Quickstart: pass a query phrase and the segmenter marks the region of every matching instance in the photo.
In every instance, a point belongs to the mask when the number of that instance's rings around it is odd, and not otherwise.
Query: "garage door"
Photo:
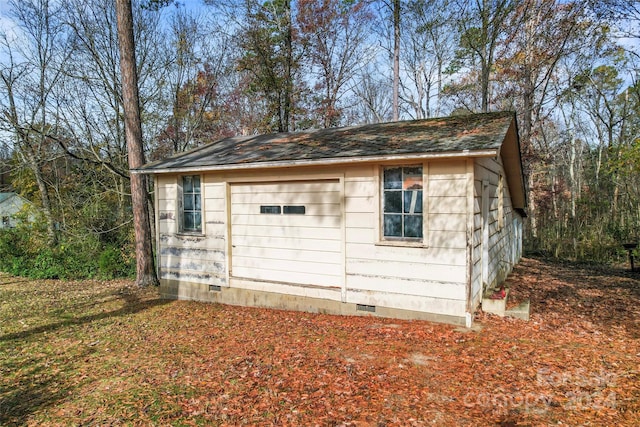
[[[238,278],[332,287],[341,286],[343,279],[341,204],[340,182],[335,180],[240,184],[231,185],[231,236],[232,240],[231,275]]]

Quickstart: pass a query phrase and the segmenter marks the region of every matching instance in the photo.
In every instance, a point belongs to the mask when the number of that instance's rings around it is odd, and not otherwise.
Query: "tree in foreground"
[[[145,162],[143,149],[135,55],[135,46],[134,42],[132,8],[130,0],[116,0],[117,25],[120,56],[120,64],[122,79],[123,103],[125,119],[125,128],[128,156],[128,161],[130,169],[140,168]],[[136,284],[141,287],[152,285],[158,285],[158,280],[155,272],[151,239],[151,230],[148,206],[148,197],[146,185],[146,176],[139,174],[131,174],[131,193],[134,222],[136,257]]]

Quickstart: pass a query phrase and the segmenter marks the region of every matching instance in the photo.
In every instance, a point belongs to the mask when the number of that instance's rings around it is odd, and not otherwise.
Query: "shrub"
[[[130,242],[126,241],[119,245],[117,243],[105,244],[96,235],[90,234],[81,237],[61,236],[59,244],[53,248],[46,245],[46,238],[36,230],[24,228],[0,230],[0,270],[18,276],[42,279],[78,279],[100,277],[107,279],[122,277],[132,277],[135,273],[135,261],[133,257],[133,248]]]
[[[113,246],[109,246],[102,251],[99,258],[99,267],[100,275],[105,278],[112,278],[130,276],[131,274],[131,267],[123,255],[122,250]]]

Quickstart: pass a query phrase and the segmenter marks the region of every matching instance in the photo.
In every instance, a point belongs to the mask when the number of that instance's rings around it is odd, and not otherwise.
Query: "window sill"
[[[180,231],[176,233],[176,236],[181,236],[196,237],[200,237],[204,238],[205,236],[206,235],[202,232],[194,232],[184,231]]]
[[[421,241],[397,240],[383,240],[375,243],[376,246],[380,246],[403,247],[426,248],[428,248],[428,246],[425,242]]]

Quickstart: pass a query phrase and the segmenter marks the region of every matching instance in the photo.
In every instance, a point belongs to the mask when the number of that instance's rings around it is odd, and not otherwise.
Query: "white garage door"
[[[336,287],[341,286],[343,279],[340,184],[338,180],[237,184],[231,185],[231,224],[232,244],[231,273],[232,277],[299,284]]]

